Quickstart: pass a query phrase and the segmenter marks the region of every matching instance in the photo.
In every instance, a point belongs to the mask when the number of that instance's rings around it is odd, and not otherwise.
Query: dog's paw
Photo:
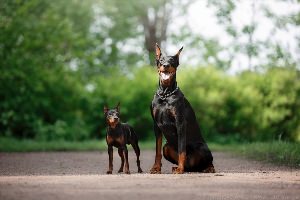
[[[118,173],[122,173],[123,171],[123,169],[119,169],[118,172]]]
[[[181,168],[177,167],[172,167],[172,173],[175,174],[183,174],[184,172],[185,171]]]
[[[109,170],[105,173],[108,174],[112,174],[112,172],[113,171]]]
[[[138,173],[143,173],[142,169],[140,167],[138,170]]]
[[[125,174],[130,174],[130,171],[129,170],[125,170]]]
[[[209,165],[206,169],[201,172],[205,173],[216,173],[216,171],[213,164]]]
[[[159,167],[153,167],[150,171],[151,174],[161,174],[161,168]]]

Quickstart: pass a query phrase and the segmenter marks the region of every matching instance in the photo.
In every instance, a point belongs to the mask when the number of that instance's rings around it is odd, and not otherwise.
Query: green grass
[[[3,152],[22,152],[43,151],[76,151],[97,150],[103,150],[107,147],[105,141],[92,140],[79,142],[63,141],[38,141],[26,139],[22,140],[19,140],[11,138],[0,138],[0,151]]]
[[[211,143],[210,146],[213,151],[225,151],[232,152],[238,155],[244,156],[244,157],[252,159],[269,163],[273,163],[277,165],[282,165],[291,167],[296,168],[300,168],[300,143],[295,143],[280,141],[274,141],[270,142],[264,142],[242,143],[236,143],[227,145],[223,145],[215,143]]]
[[[273,163],[279,165],[283,165],[296,168],[300,168],[300,143],[292,143],[280,141],[274,141],[272,142],[264,142],[244,143],[240,143],[236,142],[224,144],[209,142],[208,144],[212,151],[224,151],[231,152],[235,154],[260,161]],[[107,146],[105,140],[91,140],[79,142],[61,141],[52,141],[48,142],[31,140],[19,140],[11,138],[6,138],[0,137],[0,152],[21,152],[44,151],[95,151],[106,150]],[[155,144],[154,140],[152,141],[142,141],[139,143],[141,150],[151,149],[155,149]]]
[[[107,148],[106,141],[104,140],[98,140],[76,141],[39,141],[26,139],[22,140],[18,140],[13,138],[8,138],[0,137],[0,152],[22,152],[45,151],[85,151],[106,150]],[[140,142],[140,148],[143,149],[153,149],[156,147],[155,146],[154,142],[150,141],[145,141],[147,142]]]

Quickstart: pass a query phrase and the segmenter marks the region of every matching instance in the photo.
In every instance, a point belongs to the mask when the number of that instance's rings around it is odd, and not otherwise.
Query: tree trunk
[[[157,42],[160,46],[162,44],[161,43],[166,41],[166,38],[167,28],[169,20],[167,14],[167,6],[166,2],[163,2],[158,8],[150,7],[145,9],[145,12],[141,19],[143,25],[145,36],[145,47],[148,53],[148,57],[149,63],[151,66],[155,66],[155,45]]]

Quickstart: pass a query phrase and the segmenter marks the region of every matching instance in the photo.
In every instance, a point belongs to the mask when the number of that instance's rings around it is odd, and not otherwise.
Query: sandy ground
[[[220,199],[224,200],[229,199],[276,199],[281,200],[294,199],[300,199],[300,170],[285,168],[248,160],[225,153],[217,152],[213,152],[214,158],[214,162],[217,173],[213,174],[195,173],[176,175],[171,174],[171,169],[173,165],[163,159],[163,166],[162,170],[163,174],[157,175],[152,175],[148,173],[153,163],[154,157],[154,151],[142,151],[141,160],[141,164],[144,174],[138,174],[135,162],[135,156],[132,150],[129,154],[130,158],[130,167],[131,175],[121,174],[116,173],[120,164],[120,160],[115,149],[114,154],[114,170],[113,175],[106,175],[108,163],[108,157],[106,152],[74,152],[8,153],[0,153],[0,199],[35,199],[39,200],[58,199],[103,199],[108,200],[119,199],[143,200],[152,199],[176,200],[186,199],[190,200],[197,199]]]

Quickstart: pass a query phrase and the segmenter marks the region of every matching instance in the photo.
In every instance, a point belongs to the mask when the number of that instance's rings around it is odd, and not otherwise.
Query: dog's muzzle
[[[174,73],[169,72],[165,73],[166,72],[160,72],[160,76],[162,81],[164,81],[168,80],[172,77]]]
[[[110,117],[112,118],[108,118],[109,123],[113,123],[118,122],[119,119],[114,117]]]

